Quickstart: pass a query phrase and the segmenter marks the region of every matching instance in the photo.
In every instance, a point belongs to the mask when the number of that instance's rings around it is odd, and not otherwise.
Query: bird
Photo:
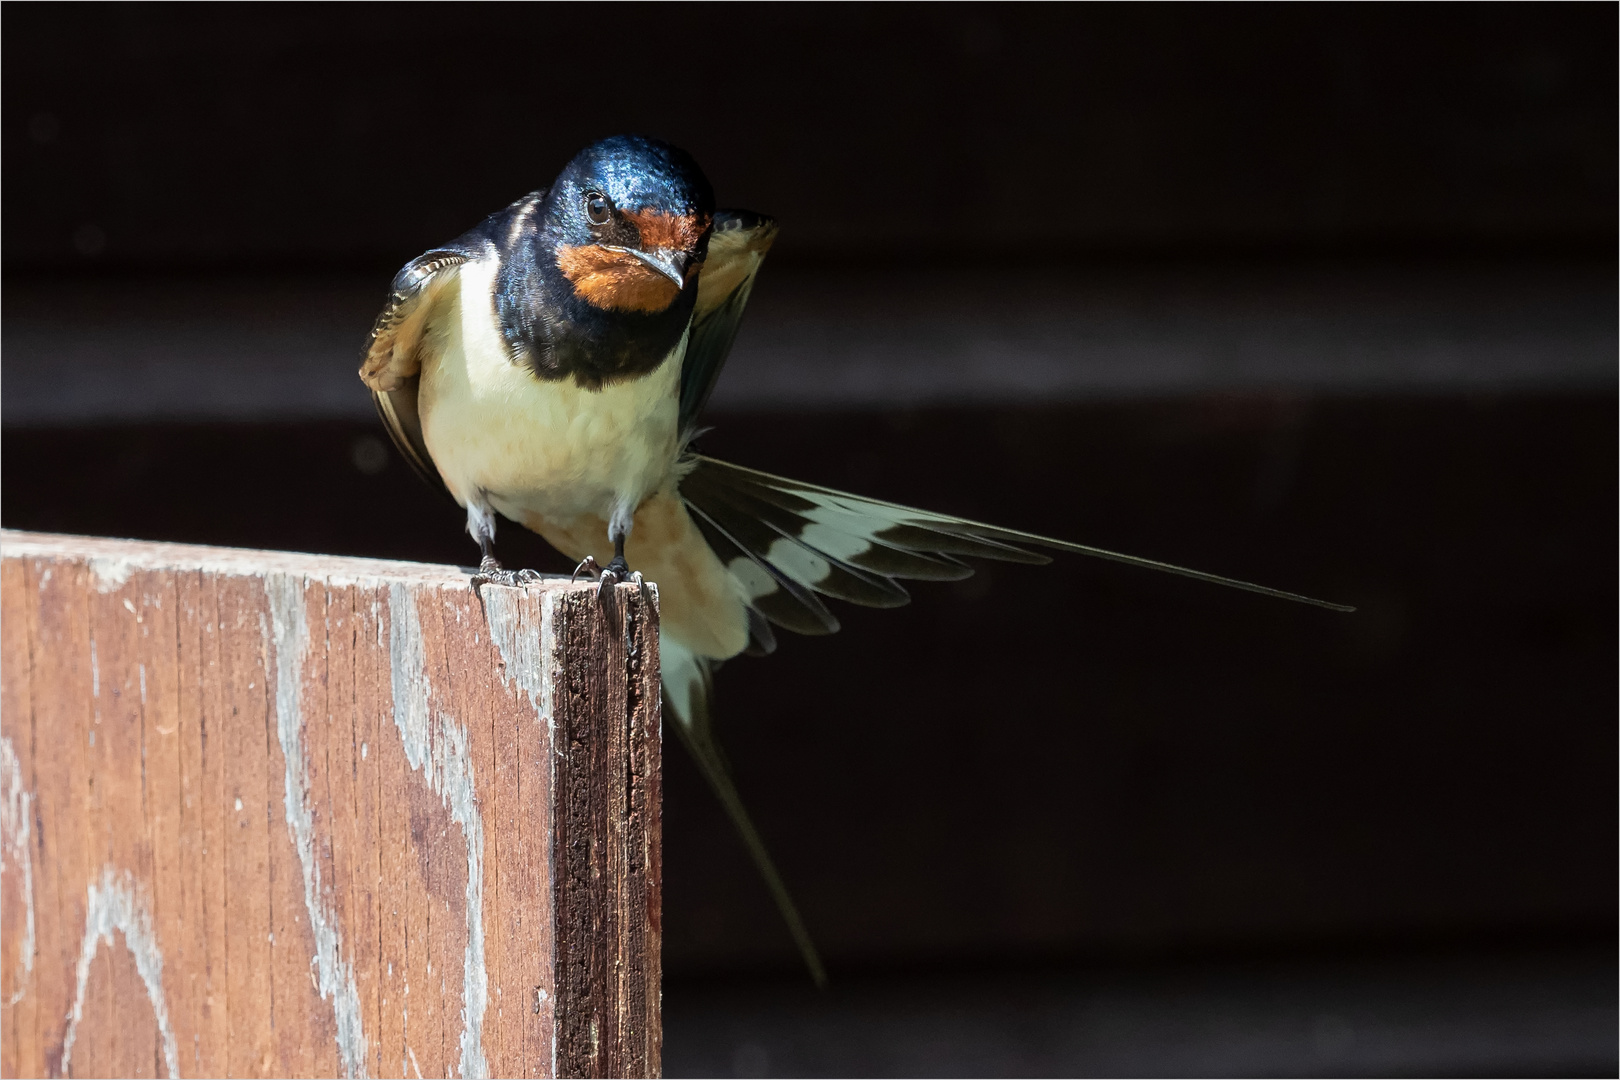
[[[526,585],[539,575],[502,566],[494,553],[498,515],[537,533],[599,584],[606,603],[615,582],[657,586],[663,708],[741,837],[818,986],[827,979],[811,936],[742,800],[715,735],[712,708],[714,671],[725,660],[775,651],[778,632],[829,635],[840,627],[827,599],[884,609],[908,602],[903,580],[952,581],[971,576],[973,558],[1036,565],[1050,562],[1049,551],[1081,554],[1339,611],[1353,608],[1159,561],[922,510],[770,474],[703,455],[694,445],[704,407],[727,360],[763,261],[779,232],[774,218],[747,210],[717,209],[712,186],[691,154],[651,137],[618,134],[577,152],[549,186],[530,192],[452,241],[414,258],[399,271],[365,346],[359,374],[394,445],[416,472],[462,507],[481,558],[470,584]]]

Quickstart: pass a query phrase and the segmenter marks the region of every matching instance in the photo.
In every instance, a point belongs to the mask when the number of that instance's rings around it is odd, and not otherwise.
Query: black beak
[[[680,288],[684,287],[686,271],[691,261],[691,256],[684,252],[665,249],[659,249],[652,252],[633,250],[629,252],[666,276]]]

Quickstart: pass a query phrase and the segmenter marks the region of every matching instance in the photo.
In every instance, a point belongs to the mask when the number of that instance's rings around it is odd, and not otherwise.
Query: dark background
[[[394,268],[552,176],[578,146],[619,129],[659,134],[695,153],[726,203],[769,211],[784,224],[703,445],[706,452],[797,477],[1245,577],[1359,605],[1346,617],[1073,558],[1041,570],[997,565],[886,613],[840,607],[843,633],[726,666],[717,683],[723,737],[748,800],[827,957],[835,989],[815,995],[725,819],[679,751],[666,758],[666,1016],[670,1073],[1614,1074],[1616,873],[1616,11],[1611,5],[730,7],[21,7],[3,13],[4,421],[0,519],[16,527],[468,563],[461,518],[384,453],[352,367]],[[506,561],[562,570],[562,560],[512,525],[500,535]]]
[[[104,237],[98,260],[130,267],[394,266],[549,179],[576,148],[616,129],[652,131],[693,151],[727,200],[768,209],[786,223],[778,255],[905,259],[993,250],[1012,256],[1051,245],[1106,249],[1572,248],[1609,254],[1615,222],[1613,19],[1599,5],[1124,7],[1071,11],[1015,6],[665,7],[454,8],[385,17],[361,5],[312,14],[279,7],[137,7],[76,17],[25,7],[6,15],[7,264],[80,266],[74,235],[89,224]]]

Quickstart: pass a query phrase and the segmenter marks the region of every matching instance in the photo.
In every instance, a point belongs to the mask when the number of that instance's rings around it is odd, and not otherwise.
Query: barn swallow
[[[551,185],[519,199],[458,239],[415,258],[400,271],[368,341],[360,374],[396,447],[418,472],[460,504],[482,559],[473,581],[523,585],[537,575],[503,568],[494,555],[497,514],[532,530],[603,583],[651,580],[659,592],[663,700],[679,734],[738,829],[818,984],[825,977],[802,921],[742,803],[715,740],[709,706],[715,665],[740,654],[772,653],[778,629],[818,636],[840,628],[823,597],[874,607],[898,607],[909,599],[899,580],[951,581],[969,577],[973,557],[1037,565],[1051,560],[1034,548],[1083,554],[1336,610],[1347,607],[1183,567],[879,501],[722,462],[691,450],[697,422],[730,350],[759,269],[778,231],[774,219],[749,211],[716,209],[710,183],[688,153],[650,138],[620,136],[580,151]]]

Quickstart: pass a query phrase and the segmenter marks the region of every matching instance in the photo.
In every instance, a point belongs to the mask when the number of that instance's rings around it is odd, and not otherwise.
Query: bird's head
[[[711,186],[689,154],[668,144],[638,136],[617,136],[600,141],[579,153],[564,169],[549,192],[546,225],[555,254],[556,266],[579,299],[602,311],[651,314],[666,311],[696,279],[696,273],[706,255],[714,204]]]

